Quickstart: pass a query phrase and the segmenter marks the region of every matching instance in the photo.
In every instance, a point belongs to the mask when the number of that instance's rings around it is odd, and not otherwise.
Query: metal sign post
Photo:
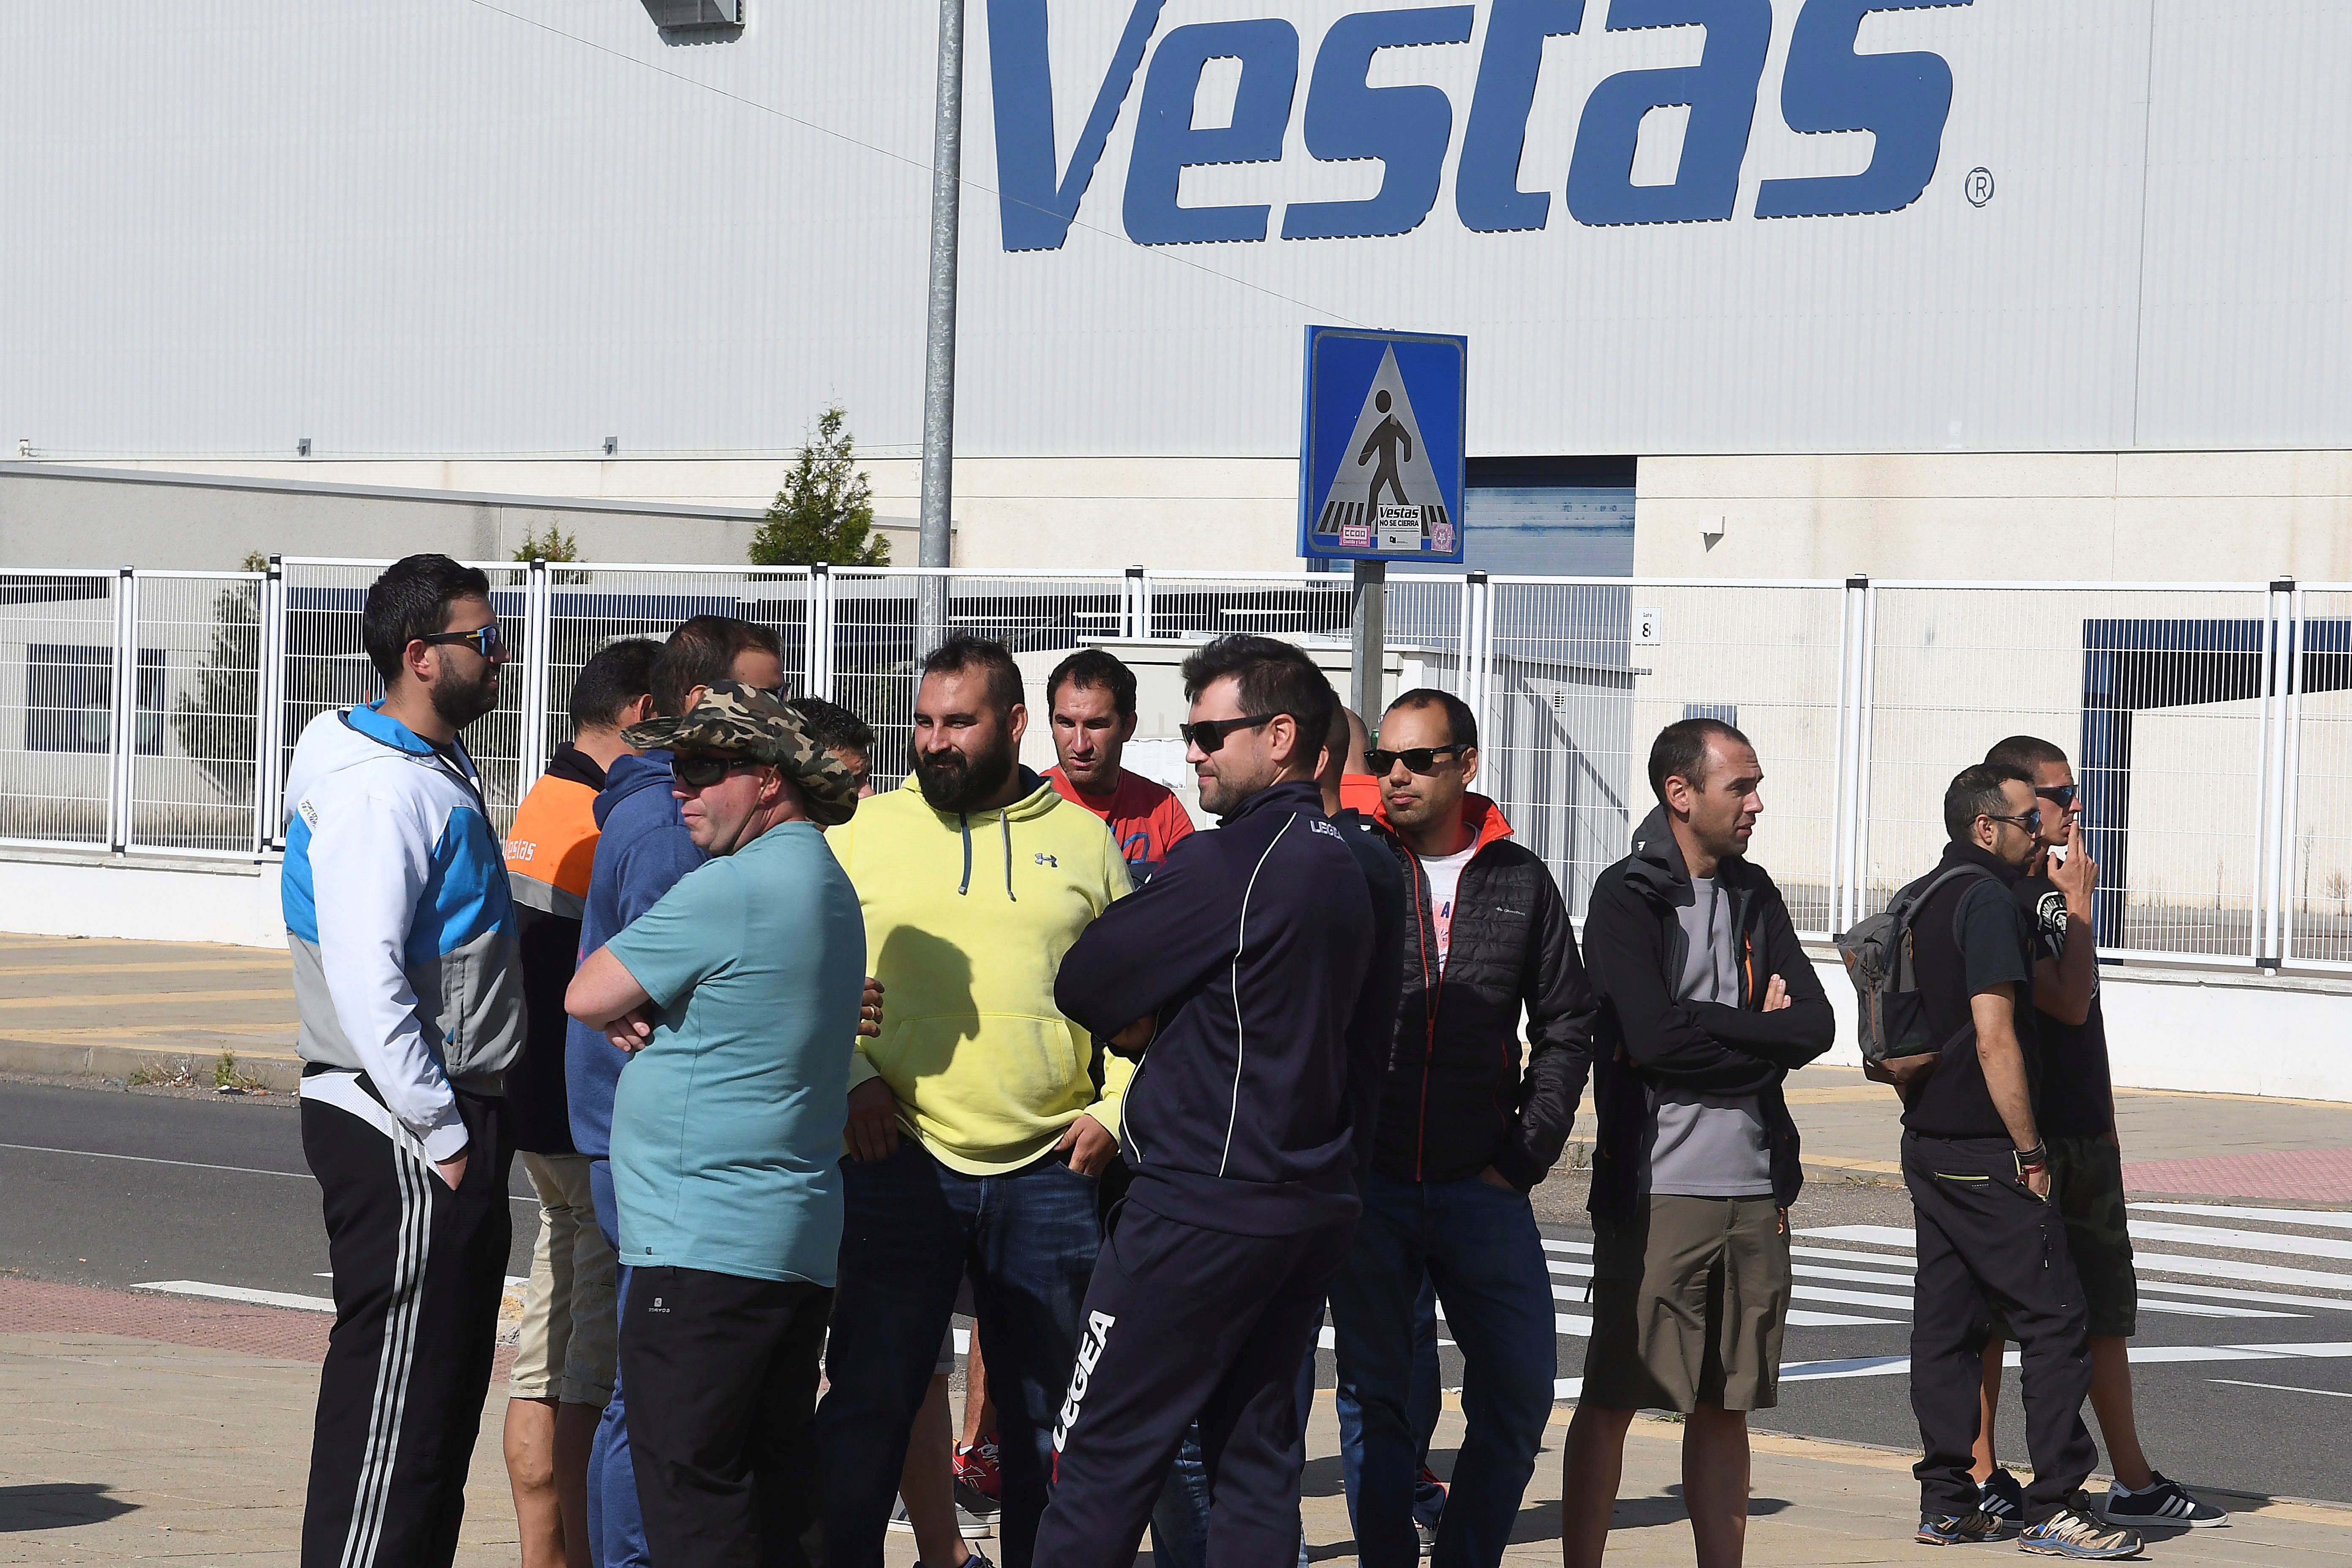
[[[1298,552],[1307,559],[1351,560],[1352,700],[1368,721],[1377,717],[1381,700],[1385,647],[1384,594],[1389,562],[1457,565],[1464,559],[1461,519],[1466,453],[1466,337],[1309,326],[1307,331],[1302,423]]]

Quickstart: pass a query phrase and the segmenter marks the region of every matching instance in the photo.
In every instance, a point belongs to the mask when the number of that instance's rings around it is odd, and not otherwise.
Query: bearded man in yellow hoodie
[[[926,659],[916,702],[914,773],[900,789],[875,796],[827,839],[860,896],[870,965],[886,996],[880,1037],[859,1040],[851,1072],[845,1181],[846,1215],[826,1368],[830,1389],[820,1411],[832,1568],[878,1568],[911,1423],[928,1387],[960,1282],[969,1274],[987,1340],[1001,1442],[1003,1568],[1027,1568],[1047,1489],[1054,1421],[1081,1340],[1082,1307],[1098,1248],[1095,1182],[1117,1152],[1120,1098],[1133,1064],[1103,1052],[1054,1005],[1055,973],[1077,935],[1129,886],[1127,868],[1104,823],[1016,762],[1026,718],[1020,670],[1001,643],[959,635]]]

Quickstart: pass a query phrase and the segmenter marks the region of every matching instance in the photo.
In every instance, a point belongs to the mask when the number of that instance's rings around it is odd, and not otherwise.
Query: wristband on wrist
[[[2048,1162],[2047,1142],[2038,1142],[2032,1148],[2015,1151],[2015,1160],[2020,1175],[2029,1172],[2046,1169]]]

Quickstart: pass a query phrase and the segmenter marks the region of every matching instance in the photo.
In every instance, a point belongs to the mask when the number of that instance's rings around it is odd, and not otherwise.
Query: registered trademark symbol
[[[1991,173],[1982,165],[1970,170],[1965,183],[1964,193],[1971,205],[1981,208],[1987,205],[1994,194],[1995,183]]]

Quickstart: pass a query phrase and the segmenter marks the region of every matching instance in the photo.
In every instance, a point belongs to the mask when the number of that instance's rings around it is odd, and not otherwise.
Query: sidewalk
[[[148,1080],[182,1079],[209,1088],[227,1052],[238,1080],[286,1092],[299,1079],[289,961],[283,952],[234,947],[0,935],[0,1072]],[[2116,1103],[2127,1184],[2136,1191],[2278,1201],[2352,1202],[2352,1103],[2120,1089]],[[1787,1097],[1803,1136],[1805,1161],[1817,1173],[1892,1181],[1898,1176],[1900,1126],[1893,1090],[1864,1079],[1858,1068],[1814,1066],[1792,1079]],[[1592,1126],[1590,1099],[1577,1117],[1580,1130]]]
[[[238,1568],[295,1563],[322,1319],[281,1310],[170,1300],[0,1279],[0,1402],[13,1415],[0,1431],[0,1563],[79,1564],[162,1559]],[[1918,1564],[1923,1551],[1907,1540],[1916,1505],[1907,1457],[1858,1447],[1759,1436],[1748,1562],[1757,1565]],[[2147,1560],[2179,1567],[2352,1564],[2352,1510],[2229,1497],[2234,1525],[2152,1542]],[[1679,1427],[1643,1419],[1633,1428],[1610,1563],[1630,1565],[1688,1563],[1691,1547],[1679,1500]],[[504,1387],[494,1384],[476,1451],[461,1563],[488,1568],[516,1560],[511,1508],[499,1452]],[[1305,1510],[1309,1544],[1317,1562],[1354,1562],[1339,1481],[1334,1420],[1327,1390],[1310,1430]],[[1555,1418],[1507,1563],[1556,1564],[1561,1414]],[[1458,1411],[1449,1410],[1438,1429],[1439,1465],[1446,1468],[1461,1430]],[[886,1556],[892,1568],[913,1563],[911,1537],[892,1535]]]

